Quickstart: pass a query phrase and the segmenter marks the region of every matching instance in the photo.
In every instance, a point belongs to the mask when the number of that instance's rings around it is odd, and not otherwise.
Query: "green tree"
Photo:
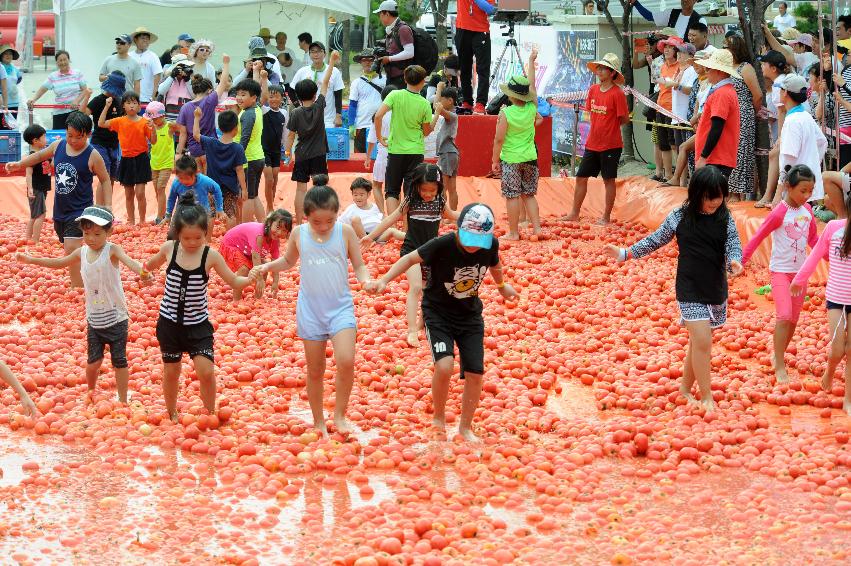
[[[817,12],[816,7],[809,3],[799,3],[794,10],[794,14],[796,23],[795,28],[802,33],[807,33],[818,37]]]

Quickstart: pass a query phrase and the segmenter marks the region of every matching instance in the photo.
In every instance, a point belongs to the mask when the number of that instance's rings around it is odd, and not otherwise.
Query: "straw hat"
[[[676,29],[672,27],[666,27],[662,29],[661,29],[657,35],[661,36],[670,37],[678,37],[678,33]]]
[[[528,102],[536,100],[534,93],[532,93],[529,81],[526,77],[521,75],[513,77],[506,83],[499,86],[500,90],[508,97]]]
[[[726,49],[718,49],[707,58],[701,61],[699,64],[708,69],[714,69],[726,73],[731,76],[737,78],[742,78],[735,68],[735,64],[732,53]]]
[[[131,39],[135,42],[136,37],[142,34],[146,34],[150,36],[150,43],[153,44],[158,40],[158,36],[144,27],[142,26],[136,28],[136,29],[131,35]]]
[[[620,85],[624,83],[624,78],[621,72],[621,65],[619,57],[612,53],[606,53],[601,60],[587,63],[587,68],[595,73],[598,66],[603,66],[610,69],[615,72],[613,79],[615,83]]]
[[[782,40],[789,41],[798,38],[801,32],[794,28],[787,28],[782,32],[781,37]]]

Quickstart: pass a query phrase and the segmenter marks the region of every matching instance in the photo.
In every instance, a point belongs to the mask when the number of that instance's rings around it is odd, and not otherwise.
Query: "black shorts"
[[[68,221],[64,221],[54,220],[54,229],[58,237],[60,243],[64,243],[65,239],[82,239],[83,233],[79,222],[74,220]]]
[[[844,305],[830,301],[826,301],[826,310],[844,310],[845,315],[851,313],[851,305]]]
[[[229,218],[236,218],[239,209],[238,204],[239,195],[228,190],[223,190],[223,210]]]
[[[586,149],[583,157],[575,177],[587,178],[601,175],[603,179],[613,179],[617,177],[619,160],[622,152],[622,148],[615,148],[599,152]]]
[[[423,305],[422,313],[434,363],[447,356],[453,357],[456,343],[459,351],[461,375],[462,380],[466,372],[474,374],[482,374],[484,370],[484,324],[482,320],[460,323],[444,316],[435,310]]]
[[[420,154],[388,154],[384,188],[385,190],[385,198],[394,198],[399,201],[404,183],[404,194],[407,194],[410,187],[411,179],[414,169],[424,160],[424,156]]]
[[[35,189],[33,190],[34,198],[29,199],[30,213],[30,219],[35,219],[45,215],[46,213],[46,200],[47,192],[42,190]]]
[[[105,346],[108,345],[110,349],[111,360],[113,368],[128,368],[126,349],[128,337],[129,320],[125,320],[105,328],[93,328],[91,324],[87,324],[88,361],[89,364],[101,361],[104,357]]]
[[[657,127],[657,145],[661,151],[670,151],[675,143],[674,134],[675,129],[663,127],[661,125]],[[671,124],[672,120],[668,117],[661,114],[662,113],[657,113],[656,118],[656,122],[660,124]]]
[[[118,180],[121,185],[128,186],[149,183],[152,179],[152,171],[150,165],[150,157],[148,152],[132,157],[122,157],[118,167]]]
[[[278,151],[264,151],[264,163],[265,167],[278,168],[281,166],[282,153],[279,149]]]
[[[328,174],[327,155],[321,155],[305,160],[301,160],[295,159],[291,179],[296,182],[303,183],[309,183],[313,174]]]
[[[725,166],[716,164],[709,164],[716,168],[729,180],[729,177],[732,172],[732,167]]]
[[[214,334],[213,327],[209,320],[193,325],[180,325],[161,316],[157,320],[156,333],[160,346],[163,363],[181,363],[183,353],[188,353],[191,359],[201,355],[214,362]]]
[[[251,199],[259,197],[259,187],[264,167],[264,160],[260,159],[248,161],[245,171],[245,176],[247,192],[247,198]]]

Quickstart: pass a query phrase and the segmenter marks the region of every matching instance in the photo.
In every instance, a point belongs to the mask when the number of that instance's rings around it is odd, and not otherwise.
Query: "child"
[[[264,167],[265,159],[261,142],[263,126],[263,119],[262,112],[257,103],[261,93],[259,82],[252,79],[244,79],[236,85],[236,98],[240,107],[238,136],[239,142],[245,150],[246,160],[245,173],[247,193],[247,198],[244,208],[242,221],[248,221],[254,218],[261,223],[265,217],[262,203],[259,198],[259,186]]]
[[[265,164],[263,172],[264,177],[267,217],[274,209],[274,202],[281,164],[282,148],[286,138],[287,128],[287,110],[283,107],[285,94],[283,87],[279,85],[270,85],[268,89],[268,105],[264,105],[262,109],[263,115],[263,122],[262,145],[265,158]]]
[[[383,215],[376,204],[369,204],[369,196],[372,189],[371,183],[363,177],[356,177],[351,185],[351,191],[354,202],[348,206],[339,218],[341,222],[351,225],[359,239],[363,238],[377,227],[383,218]],[[391,238],[404,241],[405,233],[390,227],[378,240],[384,242]]]
[[[145,222],[146,208],[145,185],[152,179],[148,142],[156,143],[156,132],[151,121],[139,117],[140,103],[138,95],[132,91],[126,91],[122,97],[121,101],[125,116],[107,120],[106,117],[113,102],[113,98],[107,98],[105,106],[98,119],[98,126],[117,133],[121,152],[121,159],[118,171],[118,181],[125,189],[125,201],[129,224],[135,224],[134,203],[138,206],[138,226]]]
[[[124,74],[120,71],[112,71],[101,84],[101,93],[91,98],[92,90],[87,88],[81,101],[79,109],[86,114],[93,117],[94,127],[91,137],[91,144],[101,156],[113,183],[118,180],[118,169],[121,155],[119,147],[118,135],[106,128],[98,127],[98,118],[106,106],[106,98],[120,99],[124,95],[126,82]],[[120,105],[113,105],[108,109],[109,119],[118,118],[124,113]]]
[[[129,322],[126,301],[120,276],[119,261],[146,281],[151,277],[139,263],[129,257],[120,246],[109,242],[114,220],[112,213],[104,207],[87,207],[78,219],[83,231],[84,245],[63,258],[41,258],[22,253],[15,254],[18,261],[50,268],[63,268],[73,264],[80,265],[85,290],[88,354],[86,376],[89,394],[93,395],[96,387],[98,375],[103,359],[105,346],[109,345],[119,401],[126,404],[129,372],[126,351]]]
[[[393,91],[387,95],[372,121],[378,142],[388,148],[385,190],[386,210],[397,210],[404,181],[406,196],[410,187],[413,171],[424,160],[425,146],[424,138],[432,132],[432,107],[421,94],[425,84],[426,72],[424,68],[418,65],[410,65],[404,71],[404,79],[407,85],[406,89]],[[381,126],[385,114],[392,110],[393,114],[390,121],[389,134],[385,140],[385,132]]]
[[[25,240],[39,244],[42,226],[46,215],[46,198],[51,186],[51,159],[26,168],[27,194],[30,206],[30,217],[25,230]],[[42,150],[47,146],[46,130],[37,124],[27,127],[23,134],[23,140],[31,147],[30,155]]]
[[[174,135],[178,129],[175,124],[167,121],[165,117],[165,106],[159,101],[150,101],[147,106],[144,117],[152,122],[155,130],[156,141],[151,144],[151,166],[153,182],[157,201],[157,214],[154,224],[159,225],[165,216],[166,202],[166,196],[165,191],[173,170],[175,158]]]
[[[199,126],[202,110],[196,107],[193,134],[196,140],[200,142],[205,154],[209,156],[207,163],[207,176],[219,185],[223,196],[223,210],[227,217],[226,224],[228,230],[239,223],[242,217],[242,204],[247,198],[247,192],[245,166],[247,162],[244,147],[234,141],[238,133],[239,123],[237,113],[228,109],[218,116],[218,124],[221,135],[219,139],[202,135]]]
[[[25,415],[29,417],[34,417],[38,416],[39,412],[27,392],[16,377],[4,362],[0,360],[0,379],[4,382],[16,392],[20,400]]]
[[[707,412],[715,410],[711,389],[711,364],[712,330],[725,324],[727,313],[727,270],[734,276],[742,272],[740,241],[734,220],[725,203],[728,192],[727,178],[716,166],[706,166],[697,170],[689,183],[687,201],[669,214],[660,228],[650,235],[628,248],[621,248],[611,245],[606,246],[606,254],[620,262],[645,256],[662,247],[676,237],[679,249],[676,283],[676,297],[683,322],[690,336],[680,391],[690,403],[697,403],[691,392],[692,385],[697,381],[701,397],[700,403]]]
[[[235,275],[218,252],[206,244],[206,235],[209,231],[207,209],[197,201],[193,192],[187,192],[181,196],[173,222],[174,240],[165,242],[158,252],[146,262],[145,269],[152,272],[167,262],[164,290],[160,306],[156,330],[164,364],[163,393],[168,414],[173,422],[178,422],[177,399],[183,353],[189,354],[200,383],[200,395],[205,408],[211,415],[216,409],[216,383],[214,373],[214,346],[213,327],[209,320],[207,290],[210,270],[214,268],[227,285],[235,289],[243,289],[251,282],[248,278]]]
[[[337,371],[336,380],[336,397],[333,421],[339,432],[345,434],[351,430],[345,416],[353,381],[356,340],[356,322],[347,265],[350,260],[355,276],[362,285],[369,281],[369,272],[363,261],[358,241],[351,227],[337,221],[340,200],[334,190],[327,186],[314,186],[306,193],[303,203],[307,223],[294,228],[283,257],[252,269],[250,277],[260,279],[267,273],[287,270],[293,267],[300,256],[300,282],[296,310],[298,335],[303,340],[307,365],[307,392],[315,426],[326,438],[328,434],[323,412],[323,381],[325,369],[325,355],[328,339],[332,342]]]
[[[193,157],[184,154],[175,164],[176,177],[169,193],[165,217],[165,222],[170,223],[176,205],[183,194],[193,191],[197,200],[207,213],[211,213],[209,196],[213,197],[215,208],[215,215],[223,220],[227,218],[223,210],[223,200],[220,186],[206,175],[198,173],[198,166]],[[209,222],[210,231],[208,237],[212,236],[212,222]],[[170,239],[176,237],[173,229],[170,233]],[[209,225],[205,219],[204,225]]]
[[[437,87],[437,94],[434,104],[434,117],[431,123],[432,129],[434,129],[439,117],[443,117],[444,123],[437,134],[437,147],[438,165],[443,176],[444,184],[448,194],[448,202],[451,210],[456,210],[458,205],[458,197],[456,189],[456,180],[459,163],[459,153],[455,140],[458,128],[458,117],[455,111],[459,94],[457,89],[453,87],[445,87],[445,83],[441,82]]]
[[[354,62],[362,65],[362,73],[359,79],[351,82],[350,88],[348,114],[349,122],[354,130],[354,152],[363,154],[366,150],[368,131],[372,125],[372,119],[383,101],[382,90],[386,84],[386,76],[382,76],[372,69],[375,58],[373,49],[367,48],[354,57]]]
[[[506,299],[515,299],[518,293],[504,281],[498,242],[493,236],[494,220],[493,212],[485,204],[473,203],[464,207],[458,218],[458,231],[435,238],[400,258],[383,277],[364,286],[369,291],[378,293],[383,292],[389,282],[413,267],[421,265],[431,273],[422,300],[423,316],[434,362],[432,389],[434,415],[433,422],[441,433],[445,430],[445,408],[454,362],[454,347],[458,345],[464,387],[458,433],[467,441],[478,440],[472,430],[472,420],[480,398],[484,365],[484,326],[480,288],[486,274],[489,270],[501,295]]]
[[[390,125],[392,118],[392,111],[388,111],[383,117],[381,121],[381,131],[377,132],[374,124],[370,128],[367,138],[368,146],[364,165],[366,170],[372,169],[373,173],[372,180],[375,201],[382,214],[386,212],[383,194],[383,188],[387,164],[388,151],[386,145],[378,144],[378,138],[379,133],[385,137],[389,134]],[[398,88],[394,85],[388,85],[382,91],[381,96],[383,102],[390,93]],[[378,147],[373,167],[371,157],[377,143]]]
[[[445,218],[455,221],[458,217],[457,212],[447,209],[442,178],[439,168],[432,164],[422,163],[414,169],[411,189],[404,201],[369,234],[360,240],[365,249],[381,238],[384,232],[396,223],[400,216],[406,213],[408,226],[400,252],[404,256],[437,237],[441,220]],[[409,286],[406,305],[407,321],[407,343],[412,347],[419,346],[417,316],[420,299],[423,289],[423,281],[428,280],[417,262],[410,266],[406,272]]]
[[[263,223],[249,222],[243,223],[227,231],[222,240],[219,249],[229,268],[234,271],[237,275],[246,276],[253,267],[263,264],[266,257],[276,260],[280,257],[279,247],[281,240],[288,237],[292,230],[292,216],[287,210],[279,209],[268,214]],[[279,273],[274,271],[272,281],[272,298],[277,297]],[[258,279],[254,295],[259,298],[263,296],[265,279]],[[233,302],[239,301],[242,297],[242,289],[233,289]]]
[[[818,238],[813,211],[807,202],[812,194],[816,175],[805,165],[797,165],[789,168],[786,174],[786,196],[784,201],[776,205],[744,248],[742,262],[744,266],[763,240],[771,233],[772,239],[771,257],[769,265],[771,288],[776,310],[776,322],[774,334],[774,366],[777,383],[784,383],[788,381],[784,355],[794,333],[803,303],[803,295],[791,297],[789,288],[794,277],[804,264],[807,245],[814,246]]]
[[[509,233],[503,237],[507,240],[520,240],[519,225],[521,209],[525,209],[533,226],[533,233],[537,235],[542,234],[536,198],[539,172],[537,162],[537,149],[535,143],[535,128],[543,119],[537,111],[537,96],[535,88],[535,63],[537,56],[537,50],[532,50],[528,64],[528,77],[518,76],[511,78],[507,84],[501,84],[500,88],[512,104],[501,109],[497,123],[492,159],[492,170],[496,175],[501,173],[502,195],[506,199],[509,222]]]
[[[578,220],[583,202],[587,193],[588,178],[602,173],[605,190],[605,208],[599,223],[606,224],[610,222],[616,194],[616,182],[619,161],[623,146],[620,127],[629,121],[629,113],[625,95],[619,85],[623,84],[624,79],[620,72],[620,61],[616,55],[609,53],[601,60],[587,65],[598,77],[600,84],[591,86],[588,93],[584,110],[590,114],[591,126],[582,160],[576,175],[575,193],[572,212],[564,219],[570,221]]]
[[[295,224],[300,225],[303,219],[303,202],[309,179],[313,174],[327,174],[328,170],[326,158],[329,151],[325,130],[324,115],[326,104],[326,97],[332,72],[340,58],[339,52],[335,51],[331,53],[330,62],[324,73],[318,97],[316,83],[309,79],[305,79],[295,84],[295,90],[300,102],[301,106],[293,110],[288,125],[289,132],[285,145],[285,155],[290,158],[295,138],[299,138],[295,151],[292,179],[297,185],[294,205],[295,209]]]

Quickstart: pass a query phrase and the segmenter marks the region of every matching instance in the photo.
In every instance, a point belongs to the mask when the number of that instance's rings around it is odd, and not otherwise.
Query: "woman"
[[[671,113],[673,100],[672,87],[680,70],[680,66],[677,57],[677,47],[683,43],[682,39],[674,37],[659,42],[659,46],[663,49],[664,60],[661,69],[659,84],[659,93],[657,101],[658,105]],[[657,143],[662,156],[662,170],[659,176],[663,182],[667,182],[669,176],[673,176],[673,153],[672,149],[675,144],[674,129],[659,126]],[[670,124],[672,119],[658,112],[656,116],[656,121],[661,124]]]
[[[208,60],[214,50],[215,46],[210,40],[205,39],[201,39],[190,45],[189,52],[189,58],[194,64],[192,71],[192,75],[200,75],[208,80],[213,84],[216,84],[216,71],[214,67]]]
[[[227,77],[229,73],[229,58],[226,54],[224,58],[223,73],[225,77],[214,92],[212,82],[197,73],[191,77],[191,88],[194,95],[193,100],[186,103],[181,109],[177,122],[179,134],[176,156],[180,155],[186,150],[195,159],[199,169],[202,173],[206,173],[206,157],[203,147],[194,137],[194,113],[196,108],[200,108],[202,112],[200,123],[201,135],[216,138],[216,108],[220,99],[226,95],[229,84]]]
[[[179,114],[180,110],[185,103],[193,98],[190,89],[190,81],[193,63],[183,54],[179,54],[172,58],[172,64],[169,69],[167,78],[160,83],[158,91],[160,101],[164,103],[166,108],[166,117],[168,121],[176,121]]]
[[[741,35],[735,34],[725,38],[725,47],[732,53],[737,72],[741,75],[742,79],[730,77],[738,97],[741,125],[737,161],[738,165],[732,172],[729,178],[729,191],[734,200],[740,200],[745,195],[755,191],[755,162],[756,112],[762,106],[763,96],[755,71],[749,59],[745,40]],[[756,206],[764,208],[765,202],[761,201]]]
[[[0,48],[0,64],[2,64],[6,77],[6,93],[4,103],[5,108],[14,119],[15,123],[10,124],[4,115],[0,129],[9,130],[15,129],[19,105],[18,90],[18,86],[22,79],[22,75],[19,69],[11,61],[19,59],[19,54],[11,45],[5,45]]]
[[[161,55],[160,60],[162,66],[165,74],[172,63],[173,57],[180,53],[181,48],[180,45],[173,45],[170,49],[166,51]]]
[[[47,75],[47,79],[38,89],[32,99],[27,101],[27,106],[31,111],[33,106],[48,90],[52,90],[57,104],[65,107],[53,109],[53,130],[65,130],[65,122],[69,114],[79,107],[86,89],[86,80],[80,71],[71,68],[71,55],[60,49],[55,56],[57,70]]]

